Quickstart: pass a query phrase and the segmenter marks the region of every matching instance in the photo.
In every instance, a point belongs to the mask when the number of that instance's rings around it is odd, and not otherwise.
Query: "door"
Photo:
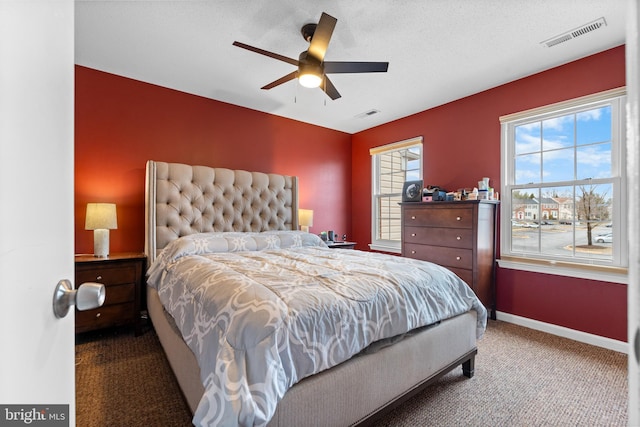
[[[640,68],[638,64],[640,57],[640,8],[637,0],[628,0],[627,44],[626,49],[626,60],[628,104],[627,143],[628,182],[629,192],[633,196],[629,198],[629,256],[630,260],[628,290],[628,313],[629,371],[629,426],[635,426],[640,425],[640,224],[638,220],[640,216],[640,148]]]
[[[8,419],[32,418],[30,425],[36,425],[45,416],[47,420],[64,419],[58,425],[75,425],[74,324],[73,310],[62,320],[53,316],[52,301],[55,287],[60,279],[73,279],[73,199],[74,7],[73,0],[0,1],[0,426]]]

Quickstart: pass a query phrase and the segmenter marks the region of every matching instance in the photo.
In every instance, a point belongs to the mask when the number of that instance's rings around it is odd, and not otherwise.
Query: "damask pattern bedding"
[[[160,254],[149,270],[149,284],[157,289],[162,303],[175,320],[185,340],[199,361],[205,393],[194,415],[195,425],[265,425],[273,415],[277,404],[289,388],[302,379],[343,362],[375,342],[473,310],[478,313],[477,337],[481,337],[486,325],[486,310],[467,285],[449,270],[428,262],[369,252],[329,249],[316,235],[294,231],[272,231],[259,233],[204,233],[183,237],[169,244]]]

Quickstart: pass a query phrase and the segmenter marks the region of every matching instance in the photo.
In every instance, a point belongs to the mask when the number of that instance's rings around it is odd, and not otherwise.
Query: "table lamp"
[[[314,225],[313,224],[313,210],[305,209],[299,209],[299,219],[300,229],[303,231],[309,232],[309,227]]]
[[[117,224],[116,205],[112,203],[87,203],[85,229],[94,231],[94,256],[106,258],[109,254],[109,229],[117,229]]]

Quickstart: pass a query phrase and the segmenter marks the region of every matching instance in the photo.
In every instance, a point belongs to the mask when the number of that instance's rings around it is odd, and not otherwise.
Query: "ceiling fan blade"
[[[336,88],[328,77],[328,76],[325,75],[323,81],[322,90],[333,100],[335,100],[341,97],[340,93],[338,92]]]
[[[279,79],[272,82],[266,85],[261,88],[267,90],[275,87],[279,85],[287,82],[296,78],[297,76],[298,71],[296,70],[284,76]]]
[[[234,41],[233,44],[235,46],[246,49],[253,52],[257,53],[276,59],[286,62],[293,65],[298,66],[299,64],[298,60],[290,58],[258,48],[236,41]]]
[[[323,12],[315,30],[309,46],[308,53],[321,62],[323,61],[329,43],[337,21],[337,19]]]
[[[389,62],[333,62],[329,61],[324,63],[324,73],[358,73],[381,72],[387,72]]]

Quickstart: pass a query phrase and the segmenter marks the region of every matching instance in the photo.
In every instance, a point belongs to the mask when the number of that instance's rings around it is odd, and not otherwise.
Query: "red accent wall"
[[[300,208],[314,209],[314,224],[310,231],[316,233],[330,229],[351,235],[351,135],[153,85],[76,65],[75,73],[75,253],[93,253],[93,232],[84,230],[86,202],[112,202],[117,204],[118,229],[110,232],[111,252],[142,251],[144,247],[144,196],[145,166],[147,159],[294,175],[299,177]]]
[[[438,185],[450,190],[465,187],[473,187],[482,176],[489,176],[493,188],[500,188],[500,128],[499,117],[505,115],[618,87],[625,86],[625,58],[624,45],[592,56],[549,70],[386,124],[352,135],[352,224],[354,239],[360,242],[370,242],[371,214],[371,171],[370,148],[422,135],[424,139],[424,179],[426,184]],[[497,307],[499,311],[530,318],[626,342],[627,330],[626,285],[509,270],[497,269]]]

